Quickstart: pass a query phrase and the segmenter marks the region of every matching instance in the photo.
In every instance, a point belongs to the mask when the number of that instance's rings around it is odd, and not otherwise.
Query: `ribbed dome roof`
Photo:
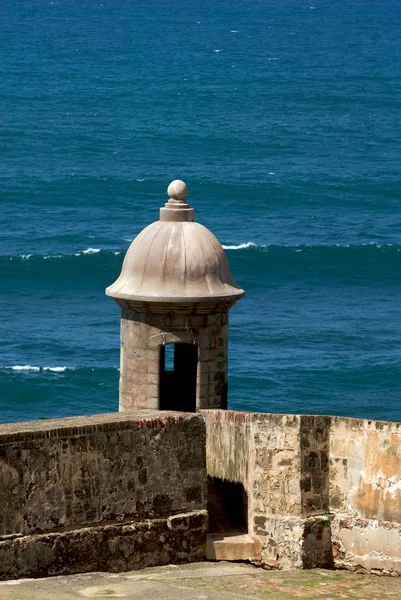
[[[221,245],[215,236],[204,226],[193,221],[194,210],[185,202],[187,187],[182,181],[175,181],[167,188],[171,199],[160,212],[160,220],[146,227],[135,239],[130,246],[125,257],[121,273],[117,281],[106,289],[106,294],[117,299],[163,302],[195,302],[238,299],[244,295],[244,291],[237,286],[231,276],[227,258]]]

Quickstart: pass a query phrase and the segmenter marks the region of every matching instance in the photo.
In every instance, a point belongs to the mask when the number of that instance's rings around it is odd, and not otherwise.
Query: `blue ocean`
[[[118,410],[119,308],[103,292],[117,277],[128,245],[144,226],[158,218],[158,208],[167,201],[166,188],[172,179],[184,179],[197,220],[212,230],[226,248],[233,276],[247,294],[231,311],[229,366],[229,408],[240,410],[341,415],[401,421],[401,3],[397,0],[170,0],[2,0],[0,10],[2,53],[0,307],[0,422],[108,412]]]

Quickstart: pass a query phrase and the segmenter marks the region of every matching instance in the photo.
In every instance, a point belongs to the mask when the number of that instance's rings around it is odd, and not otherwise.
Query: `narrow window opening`
[[[164,367],[165,371],[173,371],[174,369],[174,352],[175,344],[166,344],[168,345],[164,346],[165,350],[165,362]]]
[[[196,387],[198,352],[198,348],[195,344],[177,343],[172,343],[166,345],[160,346],[159,385],[159,408],[162,410],[167,410],[191,412],[196,412]]]
[[[209,533],[240,534],[248,533],[248,503],[247,494],[242,483],[229,481],[213,477],[208,477],[208,499]]]

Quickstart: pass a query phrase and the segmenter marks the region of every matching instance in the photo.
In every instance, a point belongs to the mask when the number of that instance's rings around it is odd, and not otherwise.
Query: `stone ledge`
[[[1,445],[14,442],[40,439],[59,438],[88,435],[99,431],[108,432],[127,430],[154,429],[165,427],[171,424],[180,423],[184,421],[194,421],[202,431],[205,427],[201,416],[195,413],[190,413],[142,409],[117,413],[108,413],[96,415],[52,419],[4,424],[0,424],[0,441]]]
[[[258,553],[255,540],[248,534],[229,534],[225,535],[221,534],[208,534],[206,545],[206,556],[207,560],[227,561],[240,561],[256,559]]]
[[[24,577],[41,577],[50,575],[84,573],[94,571],[120,572],[154,566],[159,566],[174,563],[178,564],[198,561],[204,559],[208,519],[206,511],[202,510],[167,518],[124,524],[75,529],[67,532],[31,535],[0,541],[0,579],[12,579]],[[175,520],[181,525],[184,521],[186,527],[185,534],[181,527],[174,527]]]

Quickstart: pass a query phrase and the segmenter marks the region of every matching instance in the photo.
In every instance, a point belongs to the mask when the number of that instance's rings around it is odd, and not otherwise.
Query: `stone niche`
[[[203,558],[207,527],[206,496],[205,427],[203,419],[196,414],[143,411],[6,425],[0,425],[0,575],[2,579],[96,571],[123,571],[157,565],[192,562]]]

